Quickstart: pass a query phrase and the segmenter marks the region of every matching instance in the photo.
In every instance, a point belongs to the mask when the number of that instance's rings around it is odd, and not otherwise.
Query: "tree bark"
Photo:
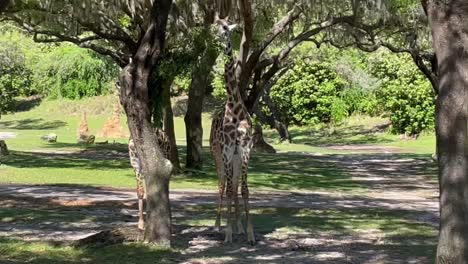
[[[201,170],[203,166],[202,150],[203,136],[202,118],[203,104],[206,89],[210,81],[210,72],[216,60],[216,51],[207,46],[201,55],[199,60],[192,73],[192,79],[188,99],[187,111],[184,118],[186,130],[187,149],[186,162],[186,168],[190,169]],[[208,28],[205,34],[210,34]]]
[[[177,173],[181,170],[175,134],[173,112],[171,102],[170,89],[173,79],[168,80],[164,83],[163,92],[163,127],[166,134],[168,136],[171,147],[171,152],[169,158],[173,166],[173,173]]]
[[[253,139],[254,143],[253,146],[253,150],[257,152],[264,153],[272,153],[270,154],[276,153],[276,150],[269,144],[264,140],[263,129],[261,125],[257,123],[254,126]]]
[[[433,42],[438,62],[439,92],[436,103],[436,123],[437,157],[439,169],[440,201],[440,216],[439,239],[437,251],[437,263],[454,263],[459,264],[468,263],[468,130],[467,126],[468,110],[468,56],[467,52],[468,46],[468,6],[465,0],[455,0],[447,1],[430,0],[421,2],[427,11],[432,32]]]
[[[147,210],[145,232],[145,241],[164,246],[170,246],[171,236],[171,213],[169,199],[169,184],[172,165],[162,154],[158,146],[156,137],[151,121],[151,114],[149,106],[148,80],[153,70],[157,70],[156,64],[160,58],[164,48],[166,24],[172,1],[168,0],[156,0],[153,4],[147,30],[142,34],[137,51],[130,63],[122,71],[119,79],[121,88],[120,99],[127,116],[129,129],[135,144],[145,178],[147,193]]]

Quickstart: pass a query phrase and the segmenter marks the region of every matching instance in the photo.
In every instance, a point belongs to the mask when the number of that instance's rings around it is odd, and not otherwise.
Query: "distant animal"
[[[52,133],[50,133],[50,134],[42,136],[41,139],[50,143],[57,142],[57,138],[58,138],[56,134]]]

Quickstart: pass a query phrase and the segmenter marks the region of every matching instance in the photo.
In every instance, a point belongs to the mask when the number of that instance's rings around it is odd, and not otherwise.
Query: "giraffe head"
[[[230,38],[232,30],[234,30],[237,26],[237,24],[229,24],[228,21],[228,17],[223,18],[219,18],[218,14],[215,14],[215,22],[218,26],[218,35],[225,46],[225,51],[226,53],[230,53],[232,51],[231,40]]]

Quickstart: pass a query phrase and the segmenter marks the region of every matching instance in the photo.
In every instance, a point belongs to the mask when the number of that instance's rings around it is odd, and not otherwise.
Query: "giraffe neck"
[[[232,47],[230,39],[227,39],[226,43],[225,54],[228,58],[228,59],[225,65],[225,75],[226,87],[227,97],[228,103],[236,104],[242,101],[239,89],[238,88],[236,77],[235,68],[235,60],[232,53]]]

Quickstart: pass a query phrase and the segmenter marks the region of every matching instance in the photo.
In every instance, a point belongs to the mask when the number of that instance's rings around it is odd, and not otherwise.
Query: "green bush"
[[[374,91],[365,90],[360,87],[351,87],[346,89],[341,92],[341,97],[347,107],[348,115],[357,114],[366,114],[371,116],[375,116],[381,113],[383,108],[379,107],[379,102]]]
[[[408,56],[404,55],[396,55],[386,51],[381,51],[371,57],[371,71],[374,75],[382,80],[381,86],[376,92],[377,97],[380,104],[387,113],[392,123],[392,133],[398,133],[417,134],[425,130],[433,129],[434,125],[435,101],[435,97],[430,82],[419,71]]]
[[[333,121],[339,122],[343,117],[347,115],[348,110],[343,101],[339,97],[340,92],[343,91],[348,84],[334,69],[328,62],[306,62],[300,61],[289,72],[282,77],[272,89],[270,95],[273,101],[277,106],[289,124],[304,125],[312,125],[321,122],[327,123]]]
[[[63,45],[54,49],[43,57],[38,63],[35,68],[35,84],[40,92],[53,98],[64,98],[75,99],[105,94],[111,89],[110,81],[117,77],[118,68],[115,64],[104,58],[100,57],[85,49],[74,46],[67,45]]]
[[[9,109],[13,102],[13,97],[21,95],[29,95],[29,88],[31,84],[31,71],[27,68],[25,55],[18,47],[9,41],[0,40],[0,113],[4,112]]]

